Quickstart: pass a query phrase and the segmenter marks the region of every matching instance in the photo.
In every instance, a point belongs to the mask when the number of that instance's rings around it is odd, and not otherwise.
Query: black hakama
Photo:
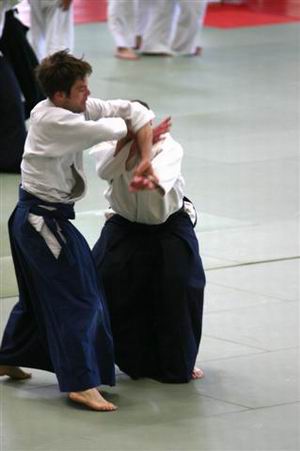
[[[169,217],[167,221],[160,225],[146,225],[131,222],[116,214],[105,223],[100,237],[93,249],[99,279],[103,284],[110,313],[115,350],[116,362],[120,369],[133,378],[148,377],[162,381],[174,383],[187,382],[191,379],[201,338],[204,288],[205,284],[205,276],[199,252],[198,242],[189,216],[182,210]]]
[[[73,205],[48,203],[33,196],[20,189],[20,199],[9,221],[10,241],[20,295],[19,300],[12,311],[5,329],[0,354],[0,365],[30,367],[55,372],[61,392],[80,391],[103,384],[114,385],[115,381],[113,346],[107,307],[97,280],[94,262],[89,248],[84,238],[69,220],[75,218]],[[53,255],[43,238],[31,225],[28,221],[29,212],[43,217],[47,225],[62,247],[58,259]],[[47,206],[53,209],[47,210]]]
[[[20,173],[20,166],[22,158],[26,136],[24,109],[21,100],[21,92],[15,75],[9,63],[5,58],[0,56],[0,172],[5,172]]]

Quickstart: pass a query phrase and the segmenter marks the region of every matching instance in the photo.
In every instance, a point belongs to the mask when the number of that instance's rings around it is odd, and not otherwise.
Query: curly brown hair
[[[91,65],[82,59],[79,59],[70,54],[66,49],[55,53],[43,59],[40,64],[35,70],[36,77],[42,89],[47,97],[52,98],[56,92],[61,91],[65,93],[68,96],[74,83],[79,79],[83,79],[92,73],[92,69]]]

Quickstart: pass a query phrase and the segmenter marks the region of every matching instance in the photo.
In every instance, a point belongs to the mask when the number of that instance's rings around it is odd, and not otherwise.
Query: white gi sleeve
[[[98,99],[92,98],[88,98],[86,106],[86,115],[89,119],[93,120],[97,120],[103,117],[120,117],[125,120],[130,120],[132,128],[135,133],[141,128],[149,122],[155,117],[153,111],[149,110],[142,105],[138,102],[132,102],[125,100],[113,100],[105,101]]]
[[[119,118],[104,118],[96,121],[92,120],[85,120],[84,115],[73,113],[62,108],[53,108],[43,116],[41,121],[33,116],[31,122],[31,128],[25,146],[26,155],[42,155],[46,157],[54,158],[73,153],[79,152],[94,146],[100,142],[114,139],[119,140],[127,134],[127,128],[123,119]]]
[[[158,153],[152,161],[152,165],[155,172],[157,176],[159,181],[159,185],[163,190],[166,195],[173,187],[176,181],[181,174],[181,166],[183,155],[183,150],[180,144],[179,144],[167,133],[165,140],[162,142],[163,150],[162,152]]]

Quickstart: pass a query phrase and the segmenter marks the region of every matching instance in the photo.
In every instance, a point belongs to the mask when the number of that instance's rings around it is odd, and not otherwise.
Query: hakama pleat
[[[201,336],[205,277],[199,252],[198,243],[192,224],[187,214],[182,211],[171,216],[163,225],[145,225],[130,222],[118,215],[114,215],[104,226],[100,237],[93,250],[99,279],[103,284],[110,313],[115,347],[116,362],[120,369],[133,378],[148,377],[171,383],[188,382],[191,378],[198,352]]]
[[[61,391],[80,391],[103,384],[114,385],[115,380],[113,346],[108,312],[104,297],[97,280],[94,262],[88,245],[83,237],[68,219],[73,216],[73,207],[69,205],[48,203],[40,200],[20,190],[21,198],[9,221],[9,227],[12,253],[20,295],[19,301],[13,309],[5,329],[0,354],[0,365],[6,365],[30,367],[55,372]],[[61,243],[62,248],[58,259],[54,256],[41,235],[34,229],[28,221],[29,212],[43,216],[47,225]],[[45,206],[55,207],[55,211],[45,210]]]

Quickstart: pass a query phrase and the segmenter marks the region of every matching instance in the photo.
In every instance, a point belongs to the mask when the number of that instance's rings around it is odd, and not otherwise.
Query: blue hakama
[[[158,225],[148,225],[131,222],[116,214],[105,223],[100,237],[93,250],[99,278],[103,284],[110,313],[115,349],[116,362],[120,369],[133,378],[149,377],[163,382],[176,383],[187,382],[191,379],[200,343],[202,328],[203,300],[205,281],[205,276],[199,252],[198,242],[189,216],[181,210],[169,217],[165,223]]]
[[[35,368],[55,372],[61,392],[80,391],[102,385],[115,385],[115,378],[113,344],[107,307],[101,289],[98,284],[94,262],[88,245],[84,238],[69,220],[75,217],[73,205],[58,203],[48,203],[20,189],[20,199],[9,221],[10,242],[20,294],[19,301],[12,310],[4,334],[0,354],[0,365],[19,366]],[[62,247],[59,257],[54,256],[41,235],[28,222],[28,213],[41,216]],[[47,207],[55,208],[49,211]]]

